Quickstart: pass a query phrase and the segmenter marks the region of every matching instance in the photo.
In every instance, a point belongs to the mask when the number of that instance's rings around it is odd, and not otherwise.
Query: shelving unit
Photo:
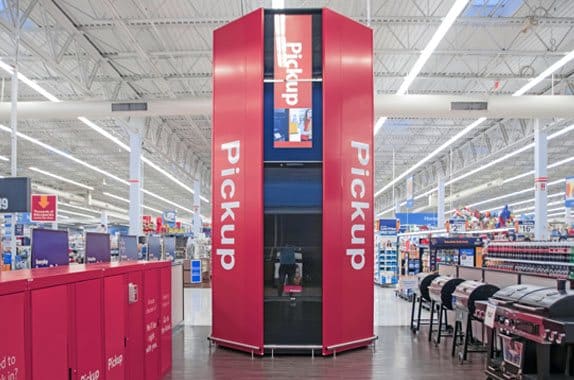
[[[398,269],[399,267],[397,245],[397,237],[395,231],[379,231],[375,236],[375,255],[374,282],[379,285],[393,285],[398,283]]]
[[[574,279],[574,242],[520,242],[516,243],[498,242],[490,242],[486,249],[485,261],[487,268],[546,276],[553,278]]]

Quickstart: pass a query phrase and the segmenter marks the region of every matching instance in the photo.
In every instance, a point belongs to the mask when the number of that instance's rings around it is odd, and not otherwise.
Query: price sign
[[[484,325],[488,326],[486,327],[494,328],[495,317],[496,313],[496,306],[488,304],[487,307],[485,315]]]

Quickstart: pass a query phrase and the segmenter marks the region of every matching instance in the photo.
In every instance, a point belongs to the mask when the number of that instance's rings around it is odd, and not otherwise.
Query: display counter
[[[0,355],[8,365],[0,367],[0,378],[65,379],[69,378],[86,379],[104,378],[109,379],[137,378],[142,379],[160,379],[171,367],[171,268],[169,262],[126,262],[106,264],[80,265],[6,272],[0,273],[0,334],[1,338]]]

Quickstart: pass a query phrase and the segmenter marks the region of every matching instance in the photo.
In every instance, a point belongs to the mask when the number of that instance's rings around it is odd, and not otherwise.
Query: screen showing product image
[[[138,260],[138,250],[137,237],[129,235],[120,235],[118,241],[118,247],[120,259],[122,261],[133,261]]]
[[[32,268],[39,268],[61,266],[69,264],[68,247],[68,231],[41,229],[32,229],[32,245],[31,256]]]
[[[152,261],[161,259],[161,242],[160,238],[161,237],[149,235],[147,243],[148,247],[148,260]]]
[[[111,255],[110,238],[109,234],[105,233],[101,233],[87,232],[86,235],[85,247],[86,247],[85,255],[87,264],[98,263],[111,262]]]
[[[274,20],[274,39],[275,43],[274,52],[274,114],[273,133],[274,148],[313,148],[312,105],[312,20],[310,15],[275,15]]]

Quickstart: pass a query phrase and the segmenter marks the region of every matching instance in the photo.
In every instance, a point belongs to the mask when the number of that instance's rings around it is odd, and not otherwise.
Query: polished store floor
[[[423,327],[420,335],[412,334],[408,327],[410,315],[410,304],[403,300],[396,298],[392,289],[375,287],[375,332],[379,337],[375,350],[370,349],[361,349],[326,358],[294,355],[270,356],[252,359],[250,355],[222,348],[210,348],[206,339],[211,331],[211,305],[209,289],[185,289],[186,317],[184,325],[175,331],[173,343],[173,370],[166,380],[195,379],[376,379],[411,380],[417,379],[434,380],[460,380],[485,379],[483,356],[479,354],[469,354],[469,361],[462,365],[450,356],[450,339],[446,339],[438,348],[427,341],[427,327]]]

